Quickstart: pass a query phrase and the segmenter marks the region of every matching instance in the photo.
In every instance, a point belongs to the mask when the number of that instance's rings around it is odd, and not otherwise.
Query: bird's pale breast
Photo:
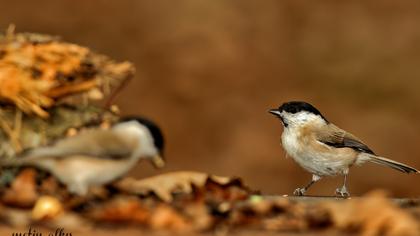
[[[342,174],[346,170],[353,164],[358,154],[353,150],[349,148],[337,148],[331,147],[322,143],[317,140],[315,135],[316,129],[309,125],[296,128],[285,128],[282,135],[282,144],[288,155],[292,157],[300,166],[310,172],[321,176]]]

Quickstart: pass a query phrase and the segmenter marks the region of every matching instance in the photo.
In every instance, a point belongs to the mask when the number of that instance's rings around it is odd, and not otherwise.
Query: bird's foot
[[[306,189],[304,188],[298,188],[294,190],[293,194],[296,196],[303,196],[305,195]]]
[[[346,198],[350,197],[350,194],[347,189],[346,186],[342,186],[341,188],[337,188],[335,193],[337,197],[341,197]]]

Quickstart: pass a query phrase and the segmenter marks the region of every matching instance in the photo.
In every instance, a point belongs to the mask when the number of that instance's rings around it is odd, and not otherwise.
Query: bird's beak
[[[165,162],[161,155],[158,154],[158,155],[153,156],[151,160],[153,164],[156,168],[161,168],[165,166]]]
[[[280,117],[281,115],[280,111],[277,109],[270,109],[268,112],[276,116]]]

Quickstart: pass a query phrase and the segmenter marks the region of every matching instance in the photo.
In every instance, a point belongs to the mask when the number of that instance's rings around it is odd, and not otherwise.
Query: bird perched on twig
[[[48,171],[58,178],[59,181],[65,184],[70,192],[79,195],[84,195],[88,193],[89,187],[103,185],[108,183],[122,176],[135,166],[140,159],[148,159],[152,161],[155,166],[159,168],[164,166],[164,161],[162,155],[164,144],[163,136],[158,126],[146,119],[135,117],[129,117],[121,120],[116,124],[107,130],[97,129],[88,130],[74,136],[64,138],[49,146],[42,147],[31,149],[23,153],[21,157],[8,161],[3,161],[2,166],[34,166]]]
[[[346,186],[347,176],[349,172],[349,168],[354,164],[358,165],[367,162],[371,162],[387,166],[405,173],[420,173],[414,168],[406,165],[383,157],[378,156],[365,144],[361,140],[331,123],[314,107],[309,103],[297,101],[293,101],[285,103],[278,108],[269,110],[269,112],[277,117],[282,121],[284,128],[281,138],[283,147],[288,155],[292,157],[301,167],[313,174],[311,182],[306,186],[302,188],[297,188],[294,192],[295,195],[304,195],[309,188],[311,186],[325,176],[344,175],[344,185],[336,190],[336,195],[346,197],[350,195]]]

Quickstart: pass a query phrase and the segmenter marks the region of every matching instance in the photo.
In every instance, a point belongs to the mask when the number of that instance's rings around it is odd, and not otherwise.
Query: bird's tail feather
[[[390,167],[399,171],[406,173],[420,173],[417,169],[414,168],[399,162],[395,161],[383,157],[373,156],[369,156],[371,157],[367,160],[369,161],[378,164]]]

